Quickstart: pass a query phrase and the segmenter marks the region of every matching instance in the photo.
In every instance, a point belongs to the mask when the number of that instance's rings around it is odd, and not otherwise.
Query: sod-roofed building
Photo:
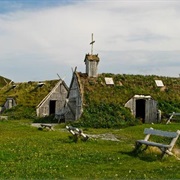
[[[48,116],[52,114],[54,114],[60,111],[63,106],[64,106],[68,90],[68,88],[64,81],[57,79],[59,80],[48,80],[39,82],[35,82],[33,81],[16,83],[12,82],[8,83],[2,87],[1,86],[0,93],[0,105],[1,109],[0,113],[2,114],[5,110],[12,108],[13,106],[17,106],[26,108],[28,108],[26,107],[33,108],[36,113],[37,116],[41,117]]]
[[[178,104],[180,104],[180,79],[176,78],[151,75],[143,76],[145,75],[137,75],[115,74],[108,73],[98,74],[98,67],[99,59],[98,55],[92,55],[86,54],[84,62],[85,60],[86,69],[85,73],[78,72],[77,69],[74,70],[72,78],[67,97],[65,119],[67,121],[73,121],[82,118],[86,121],[89,117],[89,121],[93,121],[96,122],[96,120],[102,121],[106,121],[107,124],[112,121],[121,121],[128,120],[129,116],[124,110],[123,108],[127,109],[131,115],[135,118],[140,119],[142,123],[155,123],[160,122],[161,112],[162,110],[162,115],[166,115],[172,111],[180,111],[180,108]],[[164,84],[163,87],[158,87],[155,80],[162,80]]]
[[[47,94],[37,106],[36,111],[38,116],[42,117],[43,116],[48,116],[52,114],[56,114],[64,107],[68,91],[68,87],[66,85],[64,81],[60,80],[61,81],[58,81],[51,91]]]
[[[65,116],[65,120],[67,121],[72,120],[76,120],[80,118],[83,111],[83,102],[84,102],[83,98],[83,94],[84,88],[82,83],[83,79],[91,78],[96,78],[98,74],[97,75],[98,69],[98,64],[100,59],[99,59],[98,55],[87,54],[85,55],[85,59],[84,61],[86,65],[86,73],[80,73],[76,72],[76,67],[73,73],[73,74],[67,97],[67,101],[66,108],[67,108]]]

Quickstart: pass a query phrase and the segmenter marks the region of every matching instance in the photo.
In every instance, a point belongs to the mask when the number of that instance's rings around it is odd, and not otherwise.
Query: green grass
[[[110,133],[116,136],[120,141],[111,141],[99,139],[90,139],[85,142],[79,140],[76,144],[69,133],[62,124],[55,127],[55,131],[38,130],[37,128],[30,125],[31,121],[27,120],[21,120],[19,121],[0,121],[0,179],[180,179],[180,162],[175,157],[169,156],[165,156],[161,161],[159,153],[150,149],[142,153],[137,156],[132,153],[134,147],[135,139],[144,138],[143,132],[144,128],[153,126],[153,128],[171,131],[175,131],[180,128],[180,124],[172,123],[168,125],[163,124],[153,125],[147,125],[147,124],[129,127],[122,129],[84,129],[84,132],[88,134],[99,134]],[[175,150],[176,149],[180,148],[180,138],[176,144]]]

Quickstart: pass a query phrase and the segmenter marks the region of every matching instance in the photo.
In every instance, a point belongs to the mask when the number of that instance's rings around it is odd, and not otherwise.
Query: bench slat
[[[144,144],[150,146],[154,146],[162,148],[169,148],[172,146],[168,145],[159,143],[149,141],[141,140],[137,140],[138,143]]]
[[[170,113],[172,114],[168,114],[171,115],[180,115],[180,113]]]
[[[176,132],[171,132],[165,131],[157,130],[150,128],[145,128],[144,133],[144,134],[148,134],[160,136],[166,137],[173,138],[177,137],[178,133]]]

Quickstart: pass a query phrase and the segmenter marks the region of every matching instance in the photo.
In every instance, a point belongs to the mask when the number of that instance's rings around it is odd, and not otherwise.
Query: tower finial
[[[90,44],[91,46],[91,54],[93,54],[93,45],[95,42],[93,39],[93,32],[92,34],[92,40]]]

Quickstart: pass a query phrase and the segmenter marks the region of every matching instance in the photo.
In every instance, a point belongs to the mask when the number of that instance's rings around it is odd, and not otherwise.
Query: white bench
[[[82,137],[84,139],[82,140],[87,140],[89,138],[85,133],[84,135],[83,131],[75,127],[70,126],[66,126],[66,128],[76,139],[77,141],[78,137]]]
[[[180,116],[180,113],[176,113],[174,111],[171,115],[170,113],[170,116],[166,123],[167,124],[169,124],[171,120],[173,117],[174,116]]]
[[[144,134],[146,134],[145,138],[142,140],[137,140],[135,146],[134,152],[138,153],[140,150],[144,151],[145,150],[149,147],[147,146],[152,146],[156,147],[160,149],[162,153],[162,157],[161,155],[162,159],[165,154],[172,155],[173,155],[172,150],[180,134],[180,133],[179,129],[177,132],[167,132],[169,131],[156,130],[152,128],[145,128],[144,130]],[[167,137],[171,139],[171,142],[168,144],[159,143],[151,141],[149,141],[151,135],[154,135],[163,137]],[[142,145],[145,145],[145,147],[143,150],[142,148],[141,150]]]
[[[53,130],[54,130],[52,125],[50,124],[40,124],[40,128],[44,129]]]

